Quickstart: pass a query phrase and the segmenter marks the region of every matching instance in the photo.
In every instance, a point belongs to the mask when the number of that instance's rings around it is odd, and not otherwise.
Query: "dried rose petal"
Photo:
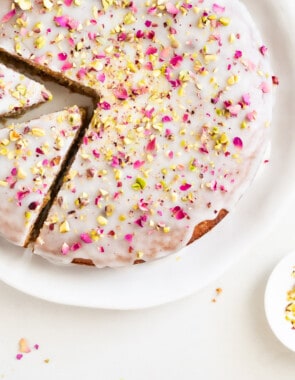
[[[167,3],[166,4],[166,9],[169,14],[173,15],[173,16],[178,14],[179,13],[179,9],[178,8],[177,9],[175,5],[169,2]]]
[[[73,68],[73,64],[69,62],[66,62],[61,68],[62,71],[66,71],[72,68]]]
[[[182,185],[181,184],[180,189],[181,191],[185,191],[189,190],[192,186],[191,184],[186,183]]]
[[[261,46],[259,50],[260,50],[260,52],[263,56],[266,55],[267,51],[268,50],[266,46]]]
[[[249,112],[246,116],[246,119],[251,122],[256,120],[257,116],[257,112],[255,111],[251,111],[253,112]]]
[[[152,15],[156,14],[157,10],[157,7],[152,7],[148,9],[147,13]]]
[[[89,235],[90,234],[84,233],[80,235],[81,240],[85,243],[88,244],[92,243],[92,240]]]
[[[1,20],[1,23],[5,23],[9,21],[16,13],[16,10],[14,9],[12,10],[3,16]]]
[[[242,97],[243,103],[249,106],[251,103],[250,98],[250,94],[244,94]]]
[[[110,110],[111,106],[108,102],[104,101],[98,104],[101,109],[106,110]]]
[[[263,93],[268,93],[270,92],[270,88],[267,82],[262,82],[260,86],[260,90],[261,89]]]
[[[126,238],[124,239],[130,243],[132,243],[133,238],[133,234],[126,234],[124,238]]]
[[[154,151],[156,147],[156,138],[153,138],[147,145],[146,147],[146,151]]]
[[[144,36],[144,32],[142,30],[138,30],[136,33],[136,38],[143,38]]]
[[[272,76],[272,81],[273,85],[279,85],[279,78],[276,76]]]
[[[241,109],[241,105],[237,104],[238,105],[234,105],[230,106],[227,108],[231,115],[232,116],[237,116]]]
[[[67,54],[62,52],[63,53],[59,53],[58,55],[58,59],[61,61],[65,61],[67,58]]]
[[[61,250],[62,255],[67,255],[69,253],[70,249],[69,245],[67,243],[63,243]]]
[[[69,17],[67,16],[58,16],[54,17],[54,20],[57,25],[57,26],[66,27],[68,23],[69,19]]]
[[[241,58],[242,56],[242,51],[237,50],[235,53],[234,58],[237,59]]]
[[[170,122],[174,119],[170,116],[166,115],[162,117],[162,122],[165,123]]]
[[[147,55],[151,55],[156,54],[158,50],[157,48],[153,46],[149,46],[146,51],[145,54]]]
[[[171,210],[175,219],[180,220],[184,219],[187,215],[181,208],[180,206],[177,206],[175,207]]]
[[[80,249],[82,245],[80,244],[82,243],[76,242],[78,243],[74,243],[70,248],[71,251],[76,251]]]
[[[135,161],[133,165],[134,169],[138,169],[145,164],[145,161],[141,161],[137,160],[138,161]]]
[[[233,139],[233,143],[236,148],[241,149],[243,148],[243,142],[241,138],[240,137],[236,137]]]
[[[97,76],[98,81],[101,81],[99,82],[104,83],[106,78],[106,75],[103,73],[99,73]]]
[[[179,66],[183,60],[183,57],[178,55],[176,55],[170,60],[170,64],[174,67],[179,67]]]
[[[143,200],[145,199],[140,199],[139,203],[138,201],[138,206],[141,211],[148,211],[148,203]]]
[[[121,88],[116,89],[114,92],[115,97],[120,100],[126,100],[128,98],[128,94],[126,89],[123,87],[119,87]]]
[[[223,7],[215,3],[213,4],[213,8],[212,8],[215,13],[220,14],[224,12],[225,11],[225,7]]]

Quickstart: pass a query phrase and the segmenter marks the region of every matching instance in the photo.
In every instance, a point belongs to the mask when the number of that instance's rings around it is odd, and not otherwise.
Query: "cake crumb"
[[[19,341],[19,351],[22,353],[27,353],[31,352],[31,350],[26,339],[25,338],[21,338]]]
[[[216,288],[215,291],[215,296],[213,297],[211,301],[212,303],[216,303],[219,296],[220,296],[223,291],[223,289],[219,287],[220,288]]]

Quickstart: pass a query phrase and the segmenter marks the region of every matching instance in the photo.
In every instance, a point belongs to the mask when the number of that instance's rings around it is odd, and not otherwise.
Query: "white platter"
[[[293,69],[295,67],[294,50],[294,26],[289,24],[292,19],[291,7],[293,11],[293,20],[295,12],[292,0],[286,0],[279,3],[275,0],[244,0],[263,34],[264,40],[272,52],[274,72],[280,77],[280,84],[277,94],[271,144],[270,162],[259,174],[251,187],[232,213],[228,216],[211,232],[194,244],[184,249],[179,253],[155,262],[117,270],[109,269],[100,270],[84,267],[57,267],[20,249],[14,247],[0,239],[0,279],[13,287],[33,296],[59,303],[88,307],[114,309],[133,309],[150,307],[173,301],[186,296],[202,288],[217,278],[271,228],[295,191],[295,142],[294,99],[293,91],[295,85]],[[60,92],[59,98],[45,110],[41,108],[32,112],[49,112],[76,103],[82,106],[85,100],[76,95],[69,96],[65,90]]]
[[[265,293],[265,310],[267,319],[273,332],[276,336],[286,347],[295,352],[295,331],[290,322],[286,321],[285,316],[285,309],[289,302],[286,300],[287,292],[295,286],[295,278],[291,275],[295,268],[295,250],[287,255],[276,265],[269,278]]]

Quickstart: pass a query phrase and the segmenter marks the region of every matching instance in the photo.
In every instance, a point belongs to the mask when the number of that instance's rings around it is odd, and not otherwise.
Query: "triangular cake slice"
[[[49,200],[60,172],[64,168],[67,157],[83,123],[84,111],[75,106],[68,109],[43,116],[38,119],[18,124],[14,124],[0,130],[0,212],[1,216],[0,235],[16,245],[26,246],[31,232],[38,216]]]
[[[13,116],[35,105],[51,100],[52,95],[45,87],[45,86],[12,69],[11,69],[0,63],[0,117]]]

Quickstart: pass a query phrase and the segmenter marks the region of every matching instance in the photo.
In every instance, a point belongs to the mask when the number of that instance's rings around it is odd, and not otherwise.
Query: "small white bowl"
[[[293,251],[287,255],[276,265],[269,278],[266,288],[264,302],[266,316],[269,324],[274,334],[286,347],[295,352],[295,329],[292,329],[292,325],[291,322],[287,321],[285,317],[286,316],[285,309],[289,303],[287,300],[287,292],[295,286],[295,277],[292,277],[292,273],[295,269],[295,251]]]

